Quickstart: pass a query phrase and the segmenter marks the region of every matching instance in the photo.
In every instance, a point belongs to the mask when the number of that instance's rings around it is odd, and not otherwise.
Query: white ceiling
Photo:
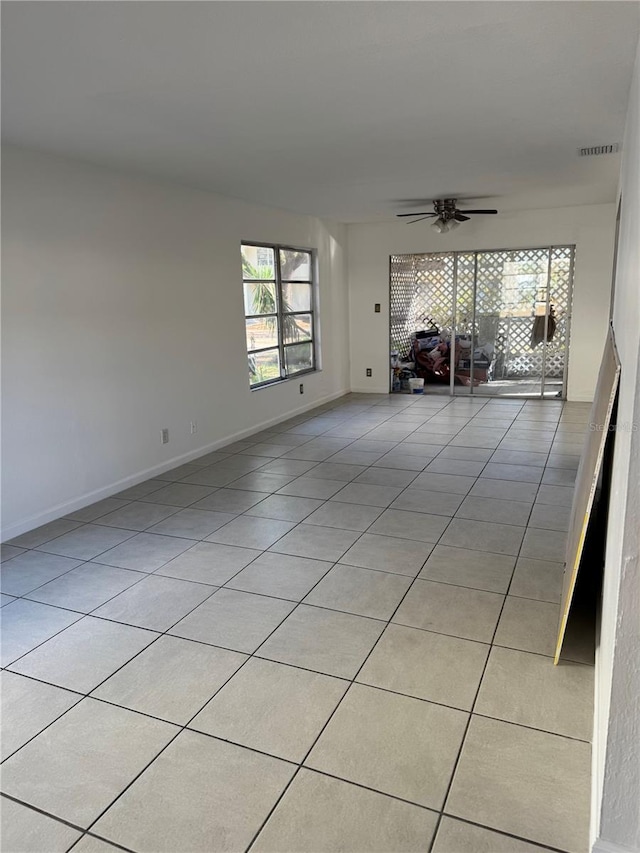
[[[409,201],[446,196],[478,198],[504,210],[614,201],[619,156],[578,159],[577,147],[621,141],[638,30],[638,2],[408,2],[3,2],[3,135],[7,141],[174,180],[262,204],[347,221],[368,221],[412,208]]]

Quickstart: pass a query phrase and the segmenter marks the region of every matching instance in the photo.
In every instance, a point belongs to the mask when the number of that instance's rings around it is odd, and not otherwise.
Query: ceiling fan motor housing
[[[439,217],[445,221],[449,221],[455,217],[456,209],[456,199],[443,199],[434,201],[434,210]]]

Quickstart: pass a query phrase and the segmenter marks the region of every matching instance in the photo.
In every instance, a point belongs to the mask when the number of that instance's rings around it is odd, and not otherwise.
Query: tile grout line
[[[116,598],[120,595],[121,595],[129,589],[141,582],[144,578],[140,578],[137,582],[119,593],[116,593],[115,595],[103,602],[91,611],[87,612],[89,613],[84,613],[85,617],[87,615],[92,615],[93,611],[97,610],[97,609],[115,598]],[[433,546],[432,551],[436,546],[440,540],[445,534],[448,528],[453,520],[456,516],[452,516],[449,522],[438,539],[436,543],[433,543]],[[360,535],[354,542],[347,550],[347,551],[357,543],[362,537],[370,528],[375,522],[374,520],[364,531],[360,532]],[[277,544],[277,542],[285,536],[287,535],[286,533],[281,536],[273,543],[266,549],[259,549],[257,550],[262,550],[262,554],[263,553],[269,552],[273,545]],[[300,524],[304,523],[304,519],[302,519],[302,520],[294,524],[294,527],[289,531],[286,532],[289,533],[296,529]],[[317,509],[319,509],[330,501],[335,495],[330,498],[326,499]],[[332,568],[336,565],[350,565],[348,564],[343,564],[339,562],[344,556],[344,553],[341,558],[340,556]],[[154,574],[160,569],[156,569],[152,571],[144,574],[146,575],[147,576]],[[30,652],[28,652],[21,656],[20,657],[13,661],[8,665],[12,665],[18,660],[22,657],[23,657]],[[89,560],[84,562],[87,563],[91,563],[95,561],[97,557],[94,557]],[[391,505],[390,504],[383,508],[382,509],[383,513],[384,512],[389,509]],[[122,568],[128,570],[134,571],[138,571],[139,570],[133,569],[127,569],[127,567],[113,567],[116,568]],[[225,588],[225,584],[229,581],[227,581],[223,584],[218,587],[218,589],[223,588]],[[48,641],[48,639],[51,639],[58,634],[54,634],[46,640],[43,641],[43,643]],[[188,541],[201,542],[207,540],[186,540]],[[43,586],[50,582],[51,581],[48,581],[44,584],[40,585],[40,587],[36,587],[35,589],[41,588],[41,586]],[[238,575],[241,570],[238,571],[230,580],[231,580]],[[163,567],[168,564],[166,562],[161,566],[158,568],[163,568]],[[102,555],[107,552],[101,552],[103,553],[96,555],[98,556],[102,556]],[[213,594],[219,590],[215,589],[214,589],[212,593]],[[34,599],[27,599],[25,598],[24,600],[32,601]],[[47,604],[47,606],[51,606],[55,607],[57,605],[53,605]],[[480,475],[479,475],[475,478],[476,482]],[[228,546],[231,547],[243,547],[241,546]],[[368,465],[366,470],[373,466],[369,466]],[[32,651],[36,648],[39,646],[37,646],[33,649],[29,650]],[[135,534],[129,538],[134,538]],[[385,534],[375,534],[378,535],[387,535]],[[34,591],[36,590],[31,590],[29,594]],[[241,515],[236,517],[243,517],[242,514]],[[78,568],[81,566],[76,566],[78,567],[74,567],[74,568]],[[376,571],[376,569],[372,569],[370,570]],[[51,580],[57,580],[57,578],[55,578]],[[100,564],[103,565],[110,565],[108,564]],[[98,618],[105,618],[103,617],[95,617]],[[116,620],[108,620],[111,621],[118,621]],[[410,487],[410,483],[409,486],[405,487],[406,488]],[[252,563],[248,563],[247,566],[251,564]],[[24,598],[21,596],[17,598]],[[397,538],[403,538],[401,537],[394,537]],[[185,580],[183,579],[176,579],[179,580]],[[61,609],[67,609],[65,608],[58,608]],[[77,611],[70,611],[73,612],[79,612]],[[68,571],[72,571],[74,569],[72,569]],[[418,541],[423,541],[421,540],[415,540]],[[193,581],[187,581],[190,582],[195,582]],[[127,623],[121,623],[124,624],[129,624]],[[139,626],[133,626],[136,627],[141,627]],[[182,509],[183,509],[187,507],[183,507]],[[253,560],[250,562],[255,562]],[[63,629],[61,630],[67,630],[65,629],[67,628]],[[141,532],[145,532],[143,531],[138,531]],[[126,541],[130,541],[128,540],[123,540]],[[432,544],[430,543],[425,543],[428,544]],[[343,611],[338,611],[341,612],[345,612]],[[358,614],[353,614],[356,615],[360,615]],[[152,629],[147,629],[150,630],[154,630]],[[180,511],[182,510],[178,510],[178,512]],[[108,549],[106,550],[110,550],[112,549]],[[184,550],[188,550],[190,549],[186,549]],[[278,553],[280,552],[276,552],[274,553]],[[257,557],[253,559],[255,560]],[[314,558],[310,558],[308,559],[312,559]],[[62,632],[58,632],[56,633],[60,633]],[[171,562],[171,559],[170,561],[167,562]],[[355,439],[358,440],[360,439]],[[268,464],[270,463],[265,463]],[[415,476],[414,479],[415,481]],[[467,494],[468,496],[468,491]],[[357,532],[359,531],[354,531]],[[155,534],[158,535],[160,534]],[[179,556],[181,555],[176,555]],[[176,558],[171,558],[174,559]],[[380,570],[383,571],[385,570]],[[38,602],[41,603],[43,602]],[[327,608],[330,609],[332,608]],[[83,611],[78,611],[81,612]],[[79,621],[81,620],[76,620]],[[71,623],[74,624],[76,623]],[[38,644],[41,645],[43,644]]]
[[[385,627],[376,641],[376,642],[372,648],[359,668],[356,674],[350,683],[355,683],[355,679],[358,675],[360,671],[365,664],[369,656],[373,651],[373,649],[374,649],[386,630],[386,629],[390,623],[391,625],[391,620],[395,614],[395,613],[408,593],[410,589],[412,589],[415,582],[415,581],[419,579],[417,574],[413,579],[410,585],[407,589],[403,597],[397,606],[389,620],[387,620]],[[219,589],[223,588],[227,588],[226,585],[227,584],[242,571],[258,558],[263,553],[267,553],[272,546],[276,544],[278,540],[275,542],[266,549],[262,549],[261,554],[257,555],[250,563],[243,567],[234,575],[227,581],[225,581],[225,584],[221,585],[213,590],[209,596],[208,596],[201,602],[192,609],[189,613],[193,612],[193,609],[195,609],[200,606],[200,604],[205,602],[209,600]],[[385,451],[387,452],[391,452],[391,450],[397,450],[399,446],[401,446],[403,442],[407,440],[416,431],[433,417],[434,417],[449,405],[450,404],[446,404],[434,414],[430,415],[429,418],[428,418],[419,425],[403,439],[401,441],[397,442],[394,443],[394,447],[389,450]],[[413,472],[414,476],[405,487],[401,487],[401,493],[405,490],[411,486],[411,485],[420,474],[424,472],[425,468],[427,468],[431,461],[437,457],[445,448],[449,446],[449,444],[446,445],[442,447],[441,447],[436,456],[432,457],[423,468],[421,471]],[[346,565],[348,564],[343,564],[339,562],[340,558],[337,559],[339,560],[335,562],[318,580],[314,585],[311,590],[308,591],[307,595],[309,595],[313,588],[314,589],[316,585],[317,586],[328,573],[329,572],[334,568],[339,565]],[[357,441],[363,440],[364,436],[365,436],[370,432],[377,428],[377,427],[381,425],[382,424],[379,424],[375,426],[370,430],[358,438],[353,439],[349,444],[345,445],[344,449],[348,448],[349,446]],[[369,526],[362,531],[356,531],[360,533],[360,534],[351,547],[356,544],[359,540],[370,528],[374,523],[375,525],[375,519]],[[383,467],[381,466],[376,466],[376,461],[379,461],[380,457],[376,460],[370,463],[369,465],[365,466],[364,471],[361,473],[364,473],[372,468],[377,467]],[[171,514],[171,515],[167,517],[169,518],[192,505],[189,505],[185,506],[176,508],[175,512]],[[147,577],[152,574],[154,574],[157,569],[151,572],[147,573],[144,573],[144,575],[141,579],[131,586],[133,586],[137,585],[142,580],[143,580],[145,575]],[[317,508],[318,509],[326,504],[330,501],[336,496],[332,496],[332,498],[328,498],[323,501]],[[313,467],[306,472],[303,472],[303,474],[292,478],[292,480],[294,480],[298,478],[298,476],[304,476],[314,469],[318,465],[314,465]],[[316,435],[312,435],[305,443],[308,443],[308,441],[311,441],[323,435],[323,433],[320,433]],[[304,523],[305,519],[302,519],[298,522],[294,523],[294,527],[290,530],[295,530],[299,525],[300,524]],[[361,474],[359,474],[350,481],[347,481],[343,487],[342,485],[341,489],[346,487],[345,486],[348,485],[355,480]],[[389,420],[396,416],[397,412],[395,410],[395,406],[394,409],[393,413],[389,415],[389,417],[385,420]],[[327,459],[323,460],[319,460],[317,464],[323,464],[323,462],[331,461],[330,460],[333,456],[329,456]],[[269,457],[262,467],[269,464],[274,461],[273,458]],[[96,558],[95,557],[88,560],[80,563],[80,565],[83,565],[87,563],[93,562]],[[492,454],[484,465],[488,464],[493,455],[497,450],[497,448],[493,448]],[[142,654],[142,652],[149,648],[155,641],[154,639],[154,641],[142,650],[137,654]],[[259,655],[256,654],[260,647],[260,645],[253,654],[246,659],[249,660],[253,655],[254,653],[260,660]],[[381,514],[383,513],[390,508],[390,504],[385,507],[382,508],[382,510]],[[160,634],[159,635],[156,639],[160,639],[158,638],[163,635],[168,633],[168,631],[172,629],[169,628],[164,632]],[[292,610],[291,613],[304,601],[300,600]],[[145,532],[143,531],[134,531],[131,538],[137,534],[138,533]],[[212,490],[211,494],[212,494],[219,490],[219,488],[221,487],[217,487]],[[109,601],[123,593],[117,593],[116,595],[109,599],[106,600]],[[404,407],[400,411],[404,409],[410,409],[412,404],[408,404],[410,405]],[[94,519],[93,521],[85,522],[89,524],[98,521],[98,519]],[[324,730],[324,726],[323,729],[317,737],[315,742],[314,740],[314,744],[320,736]],[[218,689],[221,690],[230,679],[229,679]],[[240,479],[247,475],[243,472],[238,479]],[[102,602],[103,603],[99,605],[93,610],[97,609],[107,602]],[[186,614],[180,618],[178,621],[179,622],[189,614]],[[278,629],[282,623],[282,622],[272,630],[274,630],[274,631]],[[333,715],[334,714],[332,714],[325,724],[325,728],[326,726]],[[122,665],[125,666],[131,662],[132,658],[124,664]],[[334,456],[342,451],[338,450],[332,455]],[[451,441],[454,437],[453,435],[449,437],[448,441]],[[205,704],[205,705],[209,703],[213,698],[212,696]],[[369,569],[372,571],[385,571],[383,570]],[[475,478],[476,482],[480,475],[479,473]],[[260,468],[259,469],[255,469],[254,468],[255,472],[260,472]],[[457,431],[459,432],[466,427],[460,427],[460,430]],[[262,642],[266,642],[266,641],[271,634],[267,635],[269,636]],[[473,419],[475,415],[468,419],[469,421]],[[376,408],[376,406],[370,406],[371,409]],[[328,431],[335,428],[336,427],[330,427]],[[237,455],[241,455],[242,451],[239,451]],[[40,551],[40,549],[36,547],[34,550]],[[281,621],[285,621],[289,614]],[[364,617],[360,616],[360,618],[373,618],[371,617]],[[245,514],[240,514],[240,516],[235,516],[237,517],[241,517]],[[91,610],[89,613],[83,615],[91,615]],[[231,678],[236,674],[235,671],[232,676],[229,677]],[[110,675],[109,677],[102,682],[100,683],[102,683],[112,676]],[[250,455],[250,452],[248,452],[244,455]],[[348,692],[350,688],[348,688],[344,695]],[[196,542],[201,541],[205,541],[203,540],[195,540]],[[332,608],[322,608],[324,609],[328,609],[333,610]],[[338,612],[349,612],[347,611],[335,611]],[[241,665],[243,666],[248,661],[246,661]],[[114,673],[118,671],[121,667],[113,673],[111,674],[116,674]],[[316,605],[305,605],[308,606],[318,606]],[[254,473],[254,471],[251,471],[247,473]],[[387,796],[394,796],[392,795],[384,794]],[[480,409],[484,408],[485,403]],[[317,559],[315,558],[305,558],[308,559]],[[354,415],[354,417],[358,417],[358,415]],[[247,447],[247,451],[251,450]],[[418,575],[419,573],[421,569],[419,569],[418,571]],[[390,574],[397,574],[392,572],[391,572]],[[406,694],[398,694],[403,696]],[[186,728],[187,724],[182,728]],[[175,737],[169,742],[171,743]],[[511,464],[509,463],[501,463],[504,464]],[[259,517],[257,516],[249,516],[252,517]],[[128,587],[129,590],[133,587]],[[336,708],[333,713],[334,713],[338,706],[336,706]],[[133,784],[134,779],[130,784]],[[546,455],[549,455],[551,451],[548,451],[550,452]],[[184,476],[191,476],[188,474]],[[166,488],[163,486],[159,488]],[[225,488],[225,486],[223,486],[220,488]],[[193,502],[197,504],[198,501]],[[73,568],[77,568],[80,566],[77,566]],[[73,569],[68,570],[72,572]],[[132,569],[132,571],[137,571],[134,569]],[[505,601],[506,599],[506,594],[504,599]],[[151,760],[154,762],[155,758]],[[343,528],[336,528],[339,529],[345,529]],[[163,535],[161,534],[154,534],[157,535]],[[33,550],[31,549],[24,549],[27,550]],[[95,617],[98,618],[104,618],[102,617]],[[213,695],[215,696],[218,691]],[[409,697],[412,698],[418,698],[416,697]],[[262,499],[266,501],[266,498]],[[512,579],[513,577],[513,571],[512,573]],[[33,590],[29,591],[33,593]],[[126,590],[125,590],[121,592],[126,592]],[[503,602],[503,608],[504,606],[504,600]],[[497,629],[497,623],[496,625],[496,631]],[[495,636],[495,630],[494,632],[494,638]],[[284,791],[281,796],[281,798],[284,793]],[[380,534],[383,535],[388,535],[386,534]],[[271,552],[274,553],[279,553],[277,552]],[[260,594],[258,593],[252,593],[255,594]],[[271,596],[265,596],[268,597],[273,597]],[[54,605],[48,605],[51,606],[56,606]],[[120,623],[123,624],[128,624],[126,623]],[[385,689],[383,688],[377,688],[380,689]],[[390,692],[395,692],[393,691],[387,691]],[[349,783],[352,784],[357,784],[355,783]],[[124,540],[125,542],[129,540]],[[45,585],[47,584],[43,584],[41,586]],[[349,463],[344,463],[347,464],[351,464]],[[177,482],[181,482],[179,481],[174,481]],[[440,516],[443,517],[447,517],[445,516]],[[418,541],[422,541],[420,540],[415,540]],[[431,544],[429,543],[424,543],[427,544]],[[141,627],[139,626],[134,626],[137,627]],[[383,456],[386,454],[382,454]],[[286,533],[282,535],[286,535]],[[401,538],[403,537],[399,537],[397,538]],[[122,567],[120,568],[124,568],[126,567]],[[361,567],[359,568],[363,568],[365,567]],[[40,587],[36,587],[36,589],[38,588]],[[31,599],[27,599],[25,600],[29,600]],[[354,615],[358,615],[360,614],[356,614]],[[149,629],[147,630],[151,630],[153,629]],[[468,638],[466,638],[469,642]],[[194,642],[198,642],[200,641],[196,641]],[[478,690],[480,686],[481,685],[479,685]],[[94,688],[94,690],[96,689],[98,688]],[[474,703],[475,705],[475,701],[474,699]],[[434,704],[438,704],[440,703],[436,703]],[[121,707],[123,706],[119,706],[117,707]],[[306,760],[306,758],[302,760]],[[483,469],[481,470],[484,470],[484,466]],[[131,503],[132,501],[128,502]],[[453,518],[454,516],[450,517]],[[444,535],[444,531],[443,534],[441,535]],[[166,565],[166,562],[165,564],[162,565]],[[232,587],[228,587],[231,588],[232,590]],[[196,712],[199,713],[200,711]],[[33,737],[37,737],[37,734],[36,736]],[[313,744],[312,747],[310,748],[313,748]],[[513,463],[516,464],[518,463]],[[268,472],[263,472],[266,473]],[[448,523],[447,526],[448,528]],[[445,530],[447,529],[446,527]],[[287,531],[290,532],[292,531]],[[111,549],[106,549],[109,550]],[[516,559],[517,561],[517,556]],[[67,573],[62,573],[65,574]],[[57,635],[52,635],[55,636]],[[52,638],[47,638],[50,639]],[[187,639],[189,638],[184,638]],[[208,645],[210,644],[205,644]],[[138,655],[134,656],[135,657]],[[485,667],[486,669],[486,664]],[[238,671],[237,669],[236,672]],[[118,703],[113,703],[116,704]],[[168,743],[167,746],[169,745]],[[309,752],[311,751],[310,749]],[[16,753],[11,753],[14,754]],[[294,778],[293,776],[292,779]],[[335,777],[338,778],[340,777]],[[349,780],[344,780],[347,781]],[[548,848],[551,849],[553,848]]]
[[[319,509],[323,506],[327,504],[329,501],[334,499],[335,497],[335,495],[325,500],[324,501],[317,509]],[[287,532],[292,532],[299,524],[304,523],[305,519],[303,519],[296,523],[294,523],[294,527],[289,531]],[[382,508],[382,510],[381,514],[383,514],[386,510],[390,509],[391,505],[393,502],[392,500],[391,504],[389,504],[385,507]],[[262,549],[263,551],[263,553],[273,547],[279,540],[276,540],[276,541],[266,549]],[[361,535],[369,530],[370,528],[375,522],[373,522],[363,531],[362,531]],[[87,563],[91,563],[95,561],[96,561],[96,557],[94,557],[87,561],[85,561],[85,565]],[[28,595],[29,594],[30,594],[34,591],[47,583],[51,582],[52,581],[48,581],[44,584],[40,585],[40,587],[37,587],[33,590],[29,591]],[[127,567],[114,567],[117,568],[121,568],[133,571],[139,571],[136,569],[130,569]],[[160,569],[155,569],[150,572],[146,573],[147,575],[152,574],[153,574],[159,570]],[[207,540],[185,540],[188,541],[192,541],[195,543],[205,541]],[[405,487],[404,487],[403,491],[407,488],[409,488],[411,483],[413,480]],[[451,523],[451,521],[456,517],[455,515],[451,517],[449,524]],[[374,467],[371,465],[370,466],[366,466],[368,467],[364,470],[367,470],[372,467]],[[98,556],[102,556],[102,555],[107,552],[101,552],[103,553],[96,555]],[[444,532],[443,530],[443,533],[440,538],[443,536],[446,531],[447,528],[446,527]],[[244,517],[244,514],[240,514],[239,516],[235,516],[238,517]],[[163,565],[158,568],[161,568],[168,563],[164,563]],[[116,596],[122,593],[117,593],[116,595],[111,598],[116,597],[118,597]],[[477,480],[480,475],[479,475],[475,478],[477,482]],[[287,535],[285,534],[278,538],[283,538],[284,535]],[[135,534],[131,537],[129,538],[134,538]],[[145,531],[138,531],[138,533],[143,532]],[[387,534],[378,534],[381,535],[389,535]],[[74,567],[74,568],[78,568],[81,566],[76,566],[78,567]],[[55,578],[51,580],[57,580],[57,578]],[[178,512],[181,511],[180,509],[176,511]],[[355,541],[357,542],[360,537],[359,536],[358,539]],[[161,534],[154,534],[157,535],[163,535]],[[353,544],[355,545],[357,543],[354,542]],[[104,565],[110,565],[108,564],[101,564]],[[47,605],[50,606],[56,606],[54,605]],[[68,571],[72,571],[74,569],[72,569]],[[127,590],[125,590],[121,592],[125,592]],[[403,538],[401,537],[395,537],[398,538]],[[421,540],[415,540],[418,541],[423,541]],[[33,600],[31,599],[25,599],[28,600]],[[111,600],[113,599],[109,599],[107,601]],[[123,540],[126,541],[130,541],[128,540]],[[235,546],[230,546],[233,547],[237,547]],[[193,581],[188,581],[191,582],[195,582]],[[199,501],[195,501],[196,503]],[[187,507],[183,507],[183,509],[185,508]],[[214,534],[210,534],[208,535],[212,535]],[[112,549],[108,549],[106,550],[110,550]],[[186,549],[184,550],[188,550],[190,549]],[[223,586],[225,585],[221,585],[221,587]],[[103,602],[103,604],[105,603],[107,602]],[[266,497],[265,499],[262,500],[266,500]],[[225,525],[221,526],[224,527]],[[171,559],[170,561],[167,562],[171,562]],[[435,545],[437,542],[434,545],[435,548]],[[353,546],[354,545],[350,546],[353,547]],[[139,579],[142,580],[142,579],[143,578]],[[358,440],[360,439],[355,439]],[[415,481],[415,476],[414,479]],[[274,495],[269,495],[272,496]],[[260,501],[258,504],[259,505]],[[402,510],[405,511],[407,510]],[[152,526],[154,525],[149,525]],[[448,524],[447,527],[449,526]],[[431,543],[426,543],[429,544]],[[239,547],[241,546],[236,546]],[[174,559],[176,558],[171,558]],[[101,606],[103,605],[98,605]],[[93,608],[96,609],[98,608]]]
[[[81,698],[90,698],[101,702],[128,710],[140,715],[175,725],[177,724],[170,720],[124,705],[122,705],[117,702],[92,695],[93,690],[95,690],[111,678],[111,674],[88,693],[84,693],[69,687],[64,687],[56,683],[25,673],[6,669],[8,673],[14,675],[67,692],[74,694]],[[328,673],[308,667],[267,657],[263,655],[259,655],[256,651],[250,656],[260,660],[278,664],[278,665],[306,672],[324,676],[341,681],[351,682],[347,677]],[[455,710],[462,711],[468,714],[468,709],[462,708],[432,699],[428,699],[377,685],[364,682],[358,682],[374,689],[392,694],[414,699],[420,702],[437,705]],[[482,641],[474,640],[456,635],[447,634],[417,627],[398,622],[392,622],[391,624],[395,626],[407,628],[424,633],[456,639],[473,644],[486,646],[489,648],[493,647],[489,643]],[[541,731],[569,740],[573,740],[585,743],[589,743],[589,741],[568,735],[550,731],[504,719],[499,717],[493,717],[487,714],[477,714],[488,719],[492,719],[508,723],[517,727],[531,729],[537,731]],[[184,641],[188,643],[193,643],[224,651],[233,652],[237,654],[247,655],[248,654],[229,647],[211,644],[189,638],[171,634],[166,634],[166,636]],[[546,658],[552,660],[553,656],[535,652],[521,652],[523,650],[511,647],[493,644],[497,648],[520,652],[530,655]],[[144,648],[112,673],[114,675],[137,657],[150,648],[162,635],[160,635]],[[576,666],[587,667],[591,667],[591,665],[577,661],[570,661]],[[2,761],[6,761],[22,748],[21,745]],[[372,621],[383,621],[369,617],[358,617],[362,619],[368,619]],[[344,611],[330,611],[350,615],[359,615],[357,614],[351,614]],[[138,627],[123,623],[116,624],[124,624],[130,627]],[[48,724],[40,733],[52,724]],[[35,735],[29,740],[33,740],[38,735]],[[68,711],[64,711],[60,716],[64,715]],[[317,607],[314,605],[305,605],[311,607]],[[280,756],[273,755],[278,759]],[[326,608],[315,608],[318,609],[328,609]],[[207,702],[214,697],[212,696]]]
[[[187,722],[179,726],[174,723],[170,724],[178,727],[177,731],[171,739],[165,745],[142,769],[125,787],[100,813],[89,825],[84,832],[87,833],[101,818],[126,792],[166,750],[177,738],[181,734],[188,729],[189,725],[226,685],[255,655],[256,650],[249,654],[240,651],[240,654],[247,654],[246,658],[242,663],[214,692],[205,702],[202,706],[198,707],[197,711],[189,718]],[[280,622],[273,629],[268,635],[263,642],[265,642],[286,620],[296,608],[295,606],[290,612],[286,614]],[[132,661],[128,661],[91,690],[92,693],[96,690],[117,672]],[[168,635],[168,631],[175,627],[185,616],[183,616],[160,636]],[[187,615],[189,615],[201,604],[197,604]],[[219,590],[217,590],[204,600],[207,601]],[[161,637],[157,637],[151,644]],[[88,696],[84,698],[98,698]],[[217,740],[223,740],[219,738],[214,738]],[[322,578],[320,578],[317,583],[319,583]],[[133,709],[127,709],[126,710],[133,711]],[[141,650],[140,654],[145,650]],[[136,655],[131,660],[135,659]],[[259,750],[252,750],[257,752]]]
[[[295,772],[285,787],[254,835],[249,844],[245,849],[245,853],[248,853],[282,800],[321,737],[355,683],[358,676],[383,636],[393,617],[412,588],[417,578],[416,575],[393,611],[381,632],[362,662],[358,667],[343,695],[314,739]],[[418,572],[422,571],[423,563]],[[313,770],[314,769],[305,767],[305,769]]]
[[[436,827],[428,853],[432,852],[445,811],[462,755],[477,702],[495,643],[496,636],[516,570],[518,560],[524,540],[524,535],[517,553],[512,573],[505,593],[500,611],[491,640],[489,649],[478,684],[456,760],[455,760]],[[536,843],[535,839],[530,839],[531,843]]]
[[[417,580],[420,572],[426,562],[426,558],[414,578],[395,608],[382,631],[358,668],[351,681],[350,685],[347,689],[320,731],[314,740],[298,768],[274,805],[257,831],[246,849],[246,853],[249,851],[281,801],[315,746],[316,745],[340,706],[351,689],[361,671],[376,647],[384,635],[386,630],[391,623],[393,618]],[[443,803],[443,808],[448,794],[448,788]],[[466,729],[462,739],[461,746],[466,735]],[[437,825],[434,834],[433,839],[434,841],[437,830]],[[469,720],[472,714],[469,713]],[[497,621],[496,623],[496,631],[497,629]]]
[[[91,696],[91,693],[98,689],[100,687],[114,675],[146,651],[159,640],[162,636],[171,636],[173,637],[177,635],[173,635],[168,633],[185,618],[190,615],[199,607],[207,601],[221,589],[224,588],[221,586],[219,587],[214,587],[211,592],[207,597],[197,604],[186,613],[182,615],[179,619],[163,632],[159,632],[153,629],[149,628],[145,628],[141,626],[137,625],[132,625],[129,623],[123,623],[116,620],[111,620],[104,617],[95,616],[92,618],[97,618],[110,623],[127,625],[128,627],[132,627],[148,631],[157,635],[152,639],[150,643],[118,667],[112,672],[104,679],[95,686],[89,692],[85,694],[81,694],[82,698],[90,698],[97,699],[97,697]],[[28,743],[35,739],[35,738],[51,725],[67,713],[72,708],[69,708],[64,712],[55,720],[50,723],[43,729],[31,738],[24,744],[0,762],[0,765],[14,755]],[[127,591],[133,587],[128,587],[127,589],[113,596],[105,602],[103,602],[95,607],[93,610],[88,613],[86,613],[79,619],[71,625],[77,624],[85,618],[93,615],[93,612],[101,607],[106,603],[113,600],[123,593]],[[14,660],[7,666],[2,668],[9,672],[11,672],[16,675],[23,675],[23,674],[9,669],[8,667],[13,665],[27,655],[48,641],[49,640],[45,640],[45,641],[32,649],[28,652]],[[240,569],[233,575],[231,579],[236,576],[247,567],[257,560],[264,552],[262,552],[255,557],[245,566]],[[71,688],[62,687],[59,685],[37,679],[32,679],[38,681],[41,683],[51,684],[51,686],[57,687],[61,689],[69,690]],[[288,617],[293,610],[283,618],[279,624],[273,630],[275,631]],[[131,586],[135,586],[143,580],[144,580],[144,577],[149,577],[151,573],[147,574],[146,573],[142,579]],[[196,640],[191,640],[188,638],[177,638],[185,640],[192,642],[201,642]],[[222,647],[217,647],[212,644],[200,643],[203,645],[208,645],[214,648],[224,648]],[[66,628],[49,638],[47,639],[51,639],[66,630]],[[317,583],[319,583],[330,570],[329,568],[323,576],[319,579]],[[246,654],[246,653],[235,650],[228,649],[228,651],[234,651],[240,654]],[[245,660],[241,666],[238,669],[242,668],[247,661]],[[235,670],[230,678],[234,676],[238,670]],[[222,686],[218,689],[221,689],[227,683],[226,680]],[[213,696],[206,702],[208,703]],[[198,714],[202,708],[197,711]],[[132,711],[135,709],[126,709]],[[108,703],[111,704],[117,704],[115,703]],[[117,706],[120,707],[126,707],[124,706]],[[76,691],[70,691],[75,693]],[[150,715],[144,715],[147,716],[152,716]],[[251,656],[249,657],[253,656],[253,652]]]

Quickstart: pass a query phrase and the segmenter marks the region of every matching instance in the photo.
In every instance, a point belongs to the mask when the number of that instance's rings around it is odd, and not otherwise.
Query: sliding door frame
[[[527,399],[545,399],[545,386],[548,361],[547,356],[549,318],[550,314],[552,255],[554,249],[570,249],[568,281],[566,299],[565,337],[562,388],[562,399],[566,400],[567,395],[572,312],[576,245],[568,244],[552,244],[548,246],[536,246],[466,250],[447,252],[410,253],[410,255],[450,255],[453,259],[452,288],[452,321],[450,354],[449,363],[450,367],[449,396],[467,396],[456,393],[454,369],[455,365],[455,341],[458,323],[458,260],[461,255],[473,255],[474,263],[471,335],[475,335],[477,309],[478,257],[481,254],[504,253],[513,253],[544,250],[548,254],[545,295],[544,333],[540,385],[540,393],[527,395]],[[469,395],[487,398],[510,398],[523,399],[522,395],[515,393],[494,394],[484,393],[473,387],[474,365],[474,348],[472,344],[470,356],[470,378]],[[389,320],[391,332],[392,305],[390,299],[390,311]],[[394,255],[389,258],[391,271],[393,261]]]

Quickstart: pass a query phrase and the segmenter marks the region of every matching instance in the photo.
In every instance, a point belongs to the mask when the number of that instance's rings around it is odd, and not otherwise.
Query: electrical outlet
[[[167,428],[163,428],[162,430],[161,428],[161,443],[166,445],[169,441],[169,431]]]
[[[303,383],[300,383],[299,388],[299,390],[300,394],[304,394],[304,387]]]
[[[197,422],[195,421],[191,421],[190,424],[190,431],[191,435],[195,435],[197,432]]]
[[[371,368],[367,368],[366,371],[366,376],[368,377],[372,377],[372,370]]]

